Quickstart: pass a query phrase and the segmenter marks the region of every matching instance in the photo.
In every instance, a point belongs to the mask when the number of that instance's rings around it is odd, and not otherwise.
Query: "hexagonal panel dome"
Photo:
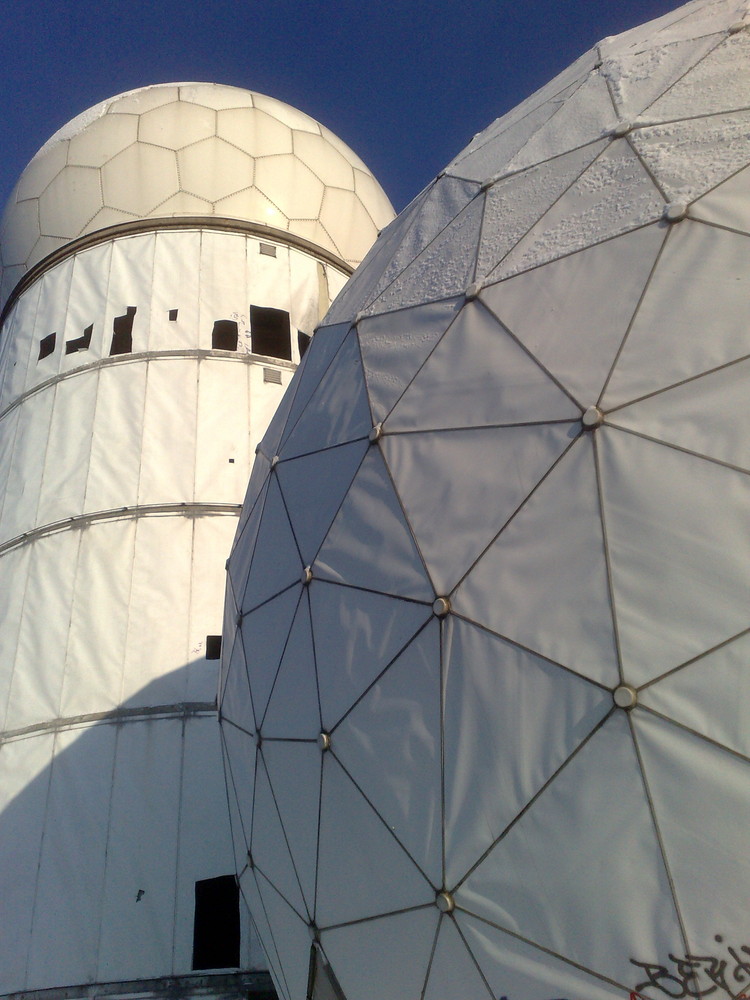
[[[225,85],[182,83],[150,86],[113,97],[79,115],[53,135],[24,170],[7,204],[0,228],[1,304],[24,273],[54,248],[110,225],[148,218],[191,216],[229,217],[286,230],[316,243],[354,266],[394,214],[388,198],[368,170],[368,184],[362,184],[363,161],[326,128],[302,112],[268,96]],[[354,198],[355,220],[350,226],[333,217],[327,226],[321,208],[344,197]],[[294,191],[283,189],[293,182]]]
[[[534,96],[481,133],[381,236],[321,324],[258,454],[229,565],[220,707],[240,886],[251,904],[282,998],[343,995],[349,1000],[498,1000],[653,1000],[747,995],[750,796],[750,736],[745,699],[750,651],[750,90],[750,20],[744,0],[697,0],[652,23],[603,42]],[[342,993],[314,985],[336,979]]]

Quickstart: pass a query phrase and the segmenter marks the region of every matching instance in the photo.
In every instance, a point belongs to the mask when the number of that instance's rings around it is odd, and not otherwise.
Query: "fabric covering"
[[[223,662],[222,724],[241,885],[254,911],[281,997],[301,998],[313,934],[348,1000],[446,1000],[530,1000],[737,995],[748,981],[750,747],[746,705],[750,583],[750,423],[747,419],[750,267],[750,82],[746,4],[737,0],[697,0],[650,24],[610,39],[478,136],[385,232],[330,310],[265,439],[231,556],[226,616],[234,642]]]
[[[0,346],[0,856],[0,993],[79,987],[84,984],[189,975],[192,971],[195,882],[232,873],[234,864],[215,706],[218,660],[208,644],[221,634],[225,566],[254,452],[299,359],[297,330],[311,334],[319,313],[320,268],[333,290],[343,284],[343,270],[283,243],[274,243],[275,257],[262,253],[258,238],[192,229],[120,237],[78,252],[48,269],[17,298],[5,319]],[[292,335],[288,360],[254,354],[250,305],[287,312]],[[263,967],[263,954],[244,910],[241,959],[244,968]],[[217,320],[235,324],[236,350],[217,349],[212,336]],[[123,326],[130,339],[111,348]]]
[[[360,262],[381,229],[395,215],[386,195],[363,161],[329,129],[302,112],[274,98],[235,87],[216,84],[176,83],[153,85],[115,96],[85,111],[57,131],[27,165],[11,195],[0,223],[0,308],[19,279],[46,256],[76,238],[141,219],[215,217],[254,223],[295,234],[353,265]]]

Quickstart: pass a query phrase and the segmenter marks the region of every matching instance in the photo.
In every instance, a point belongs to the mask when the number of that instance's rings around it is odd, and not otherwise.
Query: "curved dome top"
[[[3,301],[26,271],[52,251],[74,239],[109,226],[147,218],[213,216],[264,224],[306,238],[351,264],[358,264],[382,227],[395,216],[389,200],[365,164],[327,128],[299,110],[273,98],[231,86],[201,83],[152,85],[113,97],[80,114],[52,136],[25,168],[9,200],[0,229],[0,258]]]

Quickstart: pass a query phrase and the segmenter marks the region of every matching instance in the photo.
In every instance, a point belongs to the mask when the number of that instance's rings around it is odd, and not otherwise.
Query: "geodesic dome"
[[[748,986],[750,735],[745,725],[750,584],[748,389],[750,258],[750,87],[746,3],[735,0],[698,0],[657,21],[605,41],[529,100],[481,133],[384,233],[326,317],[259,451],[229,566],[221,711],[240,885],[254,913],[281,995],[291,1000],[326,987],[354,1000],[382,997],[535,1000],[739,995]]]
[[[386,195],[362,160],[330,130],[299,110],[273,98],[231,86],[202,83],[159,84],[124,93],[92,107],[64,126],[42,147],[23,172],[9,200],[0,228],[0,261],[3,277],[1,302],[27,270],[50,253],[74,239],[108,227],[149,218],[192,217],[221,217],[258,223],[306,238],[352,264],[359,263],[383,225],[392,220],[393,213]]]

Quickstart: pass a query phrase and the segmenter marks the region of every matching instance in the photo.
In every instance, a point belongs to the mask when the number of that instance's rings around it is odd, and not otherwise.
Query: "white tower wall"
[[[255,449],[299,360],[300,349],[352,268],[330,249],[296,234],[206,211],[205,215],[125,221],[91,234],[75,220],[50,257],[14,265],[17,284],[3,314],[0,345],[0,857],[0,995],[66,990],[64,995],[263,995],[265,960],[244,913],[239,961],[223,969],[194,968],[195,883],[235,872],[216,715],[217,639],[221,636],[225,567]],[[140,109],[140,131],[164,91],[182,128],[196,95],[176,88],[149,88],[137,106],[126,96],[123,116]],[[6,214],[4,248],[24,245],[12,225],[26,201],[18,194]],[[227,87],[197,93],[204,104],[228,104]],[[295,122],[310,136],[312,120],[287,108],[291,138]],[[70,150],[86,148],[80,134],[62,135]],[[101,130],[102,113],[81,126]],[[59,143],[40,158],[59,158]],[[162,141],[180,145],[167,128]],[[49,186],[36,196],[43,209]],[[29,194],[23,177],[17,191]]]

